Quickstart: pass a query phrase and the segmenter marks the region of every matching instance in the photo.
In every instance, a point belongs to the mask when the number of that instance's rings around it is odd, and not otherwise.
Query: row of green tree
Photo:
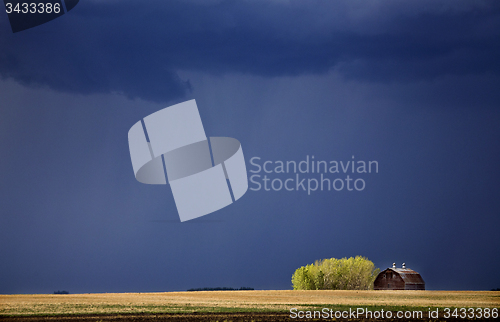
[[[366,290],[373,289],[373,283],[380,270],[374,266],[373,262],[362,256],[338,259],[334,258],[321,260],[309,265],[298,268],[294,273],[292,277],[293,290],[321,290],[325,289],[332,290]]]

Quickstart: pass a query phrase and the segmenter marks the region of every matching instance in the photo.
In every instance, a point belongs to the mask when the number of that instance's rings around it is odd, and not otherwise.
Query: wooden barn
[[[396,268],[395,262],[392,268],[388,268],[380,273],[376,278],[374,282],[374,290],[425,290],[425,283],[420,274],[406,267],[404,262],[401,268]]]

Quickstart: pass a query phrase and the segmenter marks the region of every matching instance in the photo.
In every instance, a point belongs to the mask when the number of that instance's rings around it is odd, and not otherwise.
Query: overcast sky
[[[500,227],[500,3],[496,1],[190,1],[86,0],[56,20],[13,34],[6,13],[0,16],[0,293],[49,293],[64,289],[71,293],[176,291],[202,287],[252,287],[256,289],[291,289],[291,275],[299,267],[324,258],[364,255],[382,269],[403,263],[422,274],[427,289],[484,290],[500,287],[499,265]],[[207,136],[228,136],[241,141],[249,177],[256,174],[250,160],[257,156],[261,165],[266,161],[303,161],[308,157],[328,161],[378,161],[378,173],[349,173],[351,178],[365,181],[363,191],[281,191],[250,190],[234,204],[196,220],[180,223],[170,187],[140,184],[134,177],[128,147],[127,132],[134,123],[157,110],[191,99],[196,99]],[[296,178],[296,174],[261,173],[254,180]],[[326,174],[330,180],[347,178],[345,173]],[[320,178],[319,174],[298,174],[303,178]]]

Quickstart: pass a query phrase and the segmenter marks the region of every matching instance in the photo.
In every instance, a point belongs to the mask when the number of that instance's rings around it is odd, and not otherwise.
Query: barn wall
[[[378,275],[374,282],[374,290],[405,290],[405,284],[402,278],[396,273],[391,270],[385,270]]]
[[[425,290],[425,284],[406,284],[405,289],[408,290]]]

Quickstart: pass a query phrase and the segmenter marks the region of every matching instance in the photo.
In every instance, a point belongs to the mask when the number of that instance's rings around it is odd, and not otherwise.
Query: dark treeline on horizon
[[[206,287],[204,288],[193,288],[186,290],[189,291],[230,291],[249,290],[254,290],[254,288],[246,287],[235,288],[225,287],[220,287],[212,288]]]

